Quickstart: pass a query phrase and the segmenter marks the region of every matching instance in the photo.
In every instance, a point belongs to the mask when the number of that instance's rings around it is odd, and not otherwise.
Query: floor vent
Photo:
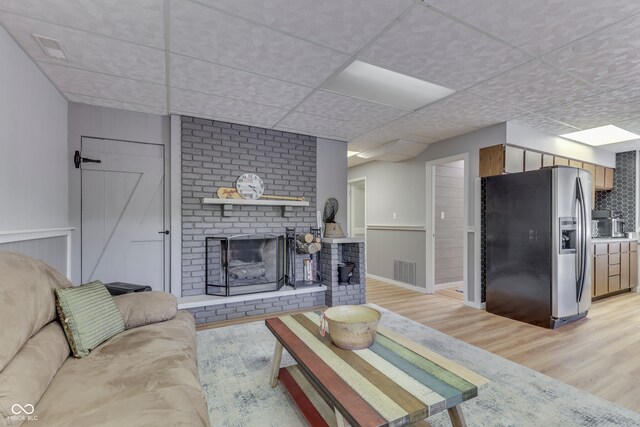
[[[405,283],[409,284],[416,285],[416,262],[401,260],[394,260],[394,280]]]

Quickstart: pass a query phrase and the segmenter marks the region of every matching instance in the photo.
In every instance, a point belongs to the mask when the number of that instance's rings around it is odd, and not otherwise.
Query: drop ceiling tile
[[[160,115],[167,115],[167,110],[163,108],[159,108],[138,104],[117,101],[76,94],[65,92],[62,93],[70,100],[68,101],[113,108],[124,110],[135,111]]]
[[[161,50],[121,41],[99,35],[9,14],[0,13],[0,22],[28,54],[34,60],[47,62],[124,77],[133,78],[160,84],[165,84],[165,52]],[[68,55],[68,60],[57,60],[46,55],[31,34],[36,34],[56,39],[61,42]]]
[[[465,88],[503,72],[525,62],[531,58],[520,51],[424,7],[416,7],[401,19],[387,32],[377,40],[360,55],[359,59],[382,67],[413,76],[457,90]]]
[[[535,60],[530,62],[485,82],[478,84],[467,91],[499,102],[507,102],[518,108],[534,112],[546,109],[597,93],[596,89],[539,60]]]
[[[124,102],[140,104],[161,108],[166,108],[166,86],[152,83],[144,82],[77,69],[46,63],[39,63],[42,70],[62,92],[69,92],[77,94]]]
[[[302,102],[296,109],[296,111],[340,120],[377,125],[391,121],[408,113],[408,111],[392,107],[337,94],[325,91],[316,91]]]
[[[618,99],[623,102],[629,103],[640,104],[640,85],[633,85],[610,91],[609,93]]]
[[[101,34],[112,37],[131,41],[164,49],[164,33],[163,0],[110,0],[106,2],[98,2],[94,0],[1,0],[0,9],[58,24]]]
[[[557,66],[607,90],[620,88],[629,85],[640,84],[640,14],[625,20],[575,42],[544,57],[548,61]]]
[[[601,126],[611,124],[629,117],[640,116],[640,105],[636,104],[622,102],[609,93],[604,93],[581,99],[546,110],[540,113],[546,117],[583,129]]]
[[[394,140],[403,139],[410,141],[428,144],[436,141],[439,139],[411,133],[411,128],[407,126],[404,122],[395,121],[388,124],[359,135],[349,141],[349,146],[351,151],[364,151]]]
[[[283,108],[293,108],[311,92],[312,88],[266,77],[256,74],[218,65],[208,62],[172,54],[171,59],[171,85],[174,87],[252,102]]]
[[[522,116],[512,120],[512,122],[533,128],[545,133],[553,135],[558,135],[578,131],[578,129],[537,114],[530,114],[528,115]]]
[[[348,158],[348,166],[349,168],[373,161],[373,159],[363,159],[356,156],[353,156]]]
[[[171,104],[170,109],[172,113],[185,112],[202,117],[234,122],[252,124],[258,126],[271,127],[286,115],[287,110],[262,105],[239,100],[230,99],[202,93],[189,91],[172,87],[170,100]]]
[[[410,0],[326,0],[320,1],[306,0],[201,0],[201,2],[216,8],[318,43],[346,53],[353,53],[362,47],[409,7],[414,3]]]
[[[614,123],[617,126],[630,132],[640,134],[640,116],[634,118]],[[640,149],[640,147],[637,148]]]
[[[468,93],[463,92],[459,92],[419,110],[421,116],[427,116],[432,119],[439,119],[450,123],[459,124],[463,124],[474,127],[485,127],[494,124],[506,121],[512,118],[520,116],[527,112],[516,108],[505,102],[500,103]]]
[[[278,32],[194,3],[173,0],[171,4],[171,48],[173,52],[190,56],[288,81],[315,87],[321,83],[348,59],[348,56],[326,48]]]
[[[342,120],[318,116],[297,112],[292,112],[275,127],[279,129],[291,130],[306,134],[331,138],[341,140],[348,140],[362,133],[371,128],[361,124]]]
[[[600,0],[579,0],[545,1],[540,2],[530,1],[496,0],[427,0],[428,4],[436,6],[450,14],[506,41],[520,47],[537,56],[553,50],[640,11],[640,3],[626,0],[611,0],[604,2]]]

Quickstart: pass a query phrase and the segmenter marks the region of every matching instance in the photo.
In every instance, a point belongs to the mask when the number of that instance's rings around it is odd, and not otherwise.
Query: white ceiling
[[[349,151],[366,151],[399,139],[424,145],[502,121],[513,120],[554,135],[611,123],[634,132],[640,132],[640,2],[631,0],[565,0],[538,2],[501,0],[196,0],[0,0],[0,22],[66,97],[71,101],[160,114],[186,114],[349,141]],[[457,90],[456,94],[414,112],[323,91],[324,83],[356,59]],[[61,62],[45,55],[32,37],[33,33],[61,40],[70,60]],[[634,142],[608,147],[618,151],[636,146]],[[364,161],[352,156],[350,165]]]

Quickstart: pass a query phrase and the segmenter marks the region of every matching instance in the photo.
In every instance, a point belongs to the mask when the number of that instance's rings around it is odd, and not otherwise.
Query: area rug
[[[374,305],[369,305],[383,312],[381,324],[477,372],[492,382],[480,391],[480,396],[462,405],[468,426],[640,426],[640,414],[621,407],[532,370]],[[197,341],[199,372],[208,404],[212,426],[236,427],[305,426],[305,422],[281,385],[271,389],[269,381],[275,339],[262,321],[197,332]],[[427,419],[434,426],[452,426],[445,411]],[[283,366],[295,363],[285,351],[282,361]]]

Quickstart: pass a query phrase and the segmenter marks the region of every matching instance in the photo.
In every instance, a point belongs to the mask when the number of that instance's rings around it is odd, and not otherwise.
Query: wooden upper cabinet
[[[494,146],[486,147],[479,150],[480,165],[479,166],[479,173],[480,177],[486,177],[504,174],[505,156],[505,145],[496,145]]]
[[[594,182],[597,189],[601,189],[604,188],[605,180],[605,167],[601,166],[596,166],[596,170]]]
[[[580,168],[583,168],[583,162],[582,162],[575,160],[569,160],[569,166]]]
[[[592,183],[596,184],[595,183],[595,179],[596,171],[597,166],[593,164],[588,163],[584,162],[582,168],[592,173]]]
[[[505,146],[505,154],[504,173],[515,173],[524,171],[524,149],[516,147],[510,146]]]
[[[595,175],[594,181],[596,190],[600,191],[605,190],[612,190],[614,185],[614,169],[601,166],[596,166]]]
[[[535,152],[531,151],[525,151],[524,156],[524,171],[539,170],[542,166],[542,157],[543,157],[542,153]]]
[[[609,168],[566,158],[536,151],[529,151],[519,147],[501,144],[482,148],[479,151],[479,173],[480,177],[484,177],[535,170],[549,166],[559,165],[572,166],[584,169],[590,171],[592,175],[592,187],[594,190],[609,190],[613,189],[613,185],[614,169]],[[592,198],[595,204],[595,193],[593,193]]]
[[[607,190],[612,190],[614,186],[614,169],[610,168],[605,168],[605,173],[604,188]]]

